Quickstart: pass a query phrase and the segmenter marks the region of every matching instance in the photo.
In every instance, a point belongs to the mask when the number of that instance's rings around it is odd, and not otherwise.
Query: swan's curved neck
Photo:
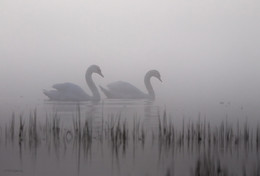
[[[146,74],[144,79],[144,83],[148,92],[148,98],[154,100],[155,98],[155,94],[153,88],[151,84],[151,80],[150,80],[152,76],[152,74],[151,76],[148,72],[148,74]]]
[[[89,87],[93,95],[91,98],[93,100],[100,100],[100,95],[98,90],[95,84],[92,79],[92,73],[94,72],[87,70],[86,75],[85,73],[85,77],[87,84]]]

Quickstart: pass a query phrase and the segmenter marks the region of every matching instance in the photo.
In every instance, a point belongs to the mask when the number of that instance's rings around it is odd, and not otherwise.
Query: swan
[[[85,101],[94,100],[99,101],[100,99],[100,95],[98,90],[95,84],[92,79],[92,74],[95,73],[96,73],[101,76],[104,77],[99,66],[95,65],[90,65],[92,66],[89,66],[86,72],[85,77],[87,84],[89,87],[93,95],[93,96],[88,95],[82,88],[75,84],[69,82],[63,83],[54,84],[52,87],[55,89],[53,90],[43,90],[43,92],[48,98],[49,96],[49,100],[56,101]]]
[[[155,94],[150,80],[153,76],[162,82],[160,74],[157,70],[151,70],[147,72],[144,78],[144,83],[148,92],[148,94],[143,92],[131,84],[127,82],[121,81],[114,82],[107,85],[108,89],[105,88],[101,86],[99,86],[102,91],[106,96],[109,99],[149,99],[154,100],[155,98]]]

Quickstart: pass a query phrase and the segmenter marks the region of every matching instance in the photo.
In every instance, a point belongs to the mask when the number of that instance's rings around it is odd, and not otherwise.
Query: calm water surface
[[[7,99],[1,100],[0,133],[0,175],[24,175],[28,176],[39,175],[53,175],[57,176],[76,175],[138,175],[142,176],[165,175],[202,175],[210,169],[213,176],[215,172],[232,175],[252,175],[259,170],[259,159],[257,135],[258,113],[240,105],[234,105],[228,102],[216,102],[202,106],[192,104],[181,105],[173,103],[153,102],[142,100],[135,101],[129,100],[104,100],[100,102],[83,102],[79,103],[69,102],[53,102],[41,100],[29,100],[21,98],[18,99]],[[124,124],[127,134],[127,139],[122,138],[116,142],[111,133],[111,129],[116,133],[118,123],[122,131]],[[30,137],[30,119],[34,119],[34,112],[36,112],[36,123],[35,136]],[[24,124],[23,137],[19,137],[20,123],[20,115]],[[81,137],[87,129],[91,130],[91,139]],[[80,122],[81,134],[77,133],[74,126]],[[53,119],[56,119],[59,130],[55,132]],[[14,134],[12,137],[12,113],[14,117]],[[167,136],[171,136],[170,143]],[[162,132],[160,137],[160,124]],[[166,117],[163,116],[166,109]],[[135,139],[133,136],[135,130]]]

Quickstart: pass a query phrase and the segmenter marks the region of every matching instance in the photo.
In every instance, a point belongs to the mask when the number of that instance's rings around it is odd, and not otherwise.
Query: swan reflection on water
[[[218,126],[212,126],[208,129],[208,121],[188,121],[182,128],[175,124],[168,121],[168,117],[164,119],[159,108],[154,101],[142,100],[112,100],[106,99],[100,102],[64,102],[46,101],[45,105],[49,113],[56,110],[58,115],[53,119],[51,115],[45,122],[45,114],[37,112],[37,122],[35,117],[25,120],[25,129],[17,128],[23,135],[19,136],[17,132],[13,140],[12,135],[0,135],[0,144],[1,154],[0,161],[4,164],[0,166],[0,175],[6,175],[11,168],[20,169],[23,175],[41,175],[41,173],[48,175],[95,175],[126,175],[133,173],[132,175],[164,175],[169,172],[182,173],[176,175],[189,175],[186,171],[193,167],[198,156],[202,153],[209,153],[213,158],[212,162],[219,158],[224,165],[227,161],[236,164],[245,161],[251,161],[244,164],[248,167],[259,160],[258,150],[260,148],[258,144],[260,133],[260,128],[254,129],[252,135],[246,123],[240,131],[236,132],[235,128],[225,121]],[[121,117],[115,116],[111,122],[109,114],[117,112],[121,113]],[[12,131],[12,122],[6,125],[7,132]],[[76,126],[79,119],[77,113],[81,113],[81,126]],[[158,123],[158,114],[161,114],[162,129]],[[100,128],[102,119],[104,117],[104,128]],[[126,138],[122,137],[124,133],[124,128],[128,134]],[[177,167],[184,162],[186,163],[185,167]],[[57,170],[58,166],[64,168],[64,171]],[[135,118],[136,126],[132,125]],[[201,160],[197,165],[201,167]],[[118,122],[122,124],[118,127]],[[9,157],[9,161],[4,159]],[[246,133],[247,139],[243,133]],[[76,123],[73,123],[73,118]]]
[[[135,114],[139,114],[140,118],[146,118],[153,117],[158,115],[159,107],[154,101],[150,100],[138,100],[126,99],[122,100],[112,99],[105,99],[101,101],[70,102],[58,101],[45,101],[45,104],[47,108],[47,111],[52,112],[50,111],[55,112],[63,116],[74,114],[79,110],[83,117],[101,118],[103,116],[105,117],[110,114],[121,113],[124,117],[128,118],[132,118]]]

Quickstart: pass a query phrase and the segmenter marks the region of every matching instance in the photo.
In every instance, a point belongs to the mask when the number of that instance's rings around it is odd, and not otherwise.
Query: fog
[[[99,65],[105,77],[92,76],[97,85],[105,85],[110,82],[120,80],[129,81],[145,92],[143,77],[148,70],[157,69],[161,73],[163,84],[153,78],[152,82],[158,99],[164,102],[169,102],[181,103],[190,102],[198,104],[210,102],[229,101],[241,104],[259,104],[260,76],[260,52],[259,48],[260,44],[260,2],[256,0],[168,0],[161,1],[157,0],[136,0],[126,1],[112,0],[108,1],[104,0],[95,1],[91,0],[84,1],[60,0],[25,0],[21,1],[15,0],[0,0],[0,63],[0,98],[32,97],[43,100],[47,98],[42,94],[42,89],[50,89],[53,83],[70,82],[78,84],[89,93],[84,77],[87,67],[93,64]]]

